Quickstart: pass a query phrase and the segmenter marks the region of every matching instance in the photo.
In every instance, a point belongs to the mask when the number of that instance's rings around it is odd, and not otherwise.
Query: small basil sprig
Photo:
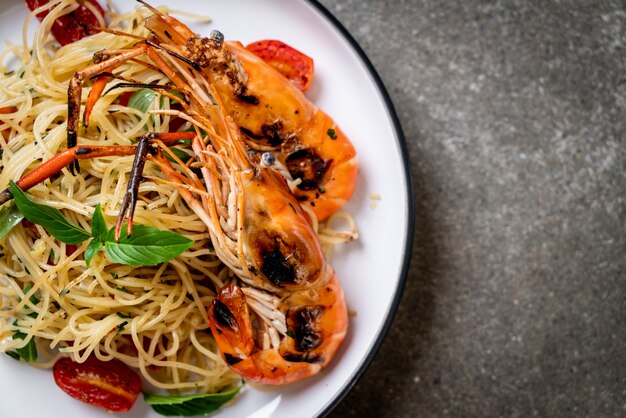
[[[42,226],[54,237],[67,244],[78,244],[92,238],[85,252],[85,260],[88,266],[94,256],[104,247],[106,256],[113,262],[134,266],[147,266],[162,263],[174,258],[191,247],[193,241],[179,234],[169,231],[141,225],[135,225],[131,237],[122,236],[118,243],[114,236],[114,228],[107,229],[100,205],[97,205],[92,216],[92,229],[91,233],[69,222],[58,209],[33,202],[26,195],[15,183],[11,181],[10,186],[14,197],[17,209],[25,218],[34,223]],[[10,230],[9,225],[2,223],[0,227],[0,231],[6,228]]]
[[[107,231],[100,205],[97,205],[92,216],[92,233],[93,239],[90,243],[85,253],[85,261],[89,264],[94,255],[103,247],[108,258],[112,261],[122,264],[133,266],[146,266],[158,264],[173,259],[191,247],[193,241],[179,234],[169,231],[141,225],[135,225],[131,236],[122,235],[119,241],[115,241],[115,227]],[[127,229],[125,224],[122,230]]]
[[[238,393],[242,386],[239,386],[229,391],[212,394],[180,396],[170,396],[144,393],[144,400],[158,413],[165,416],[200,416],[207,415],[217,410],[223,405],[232,399]]]

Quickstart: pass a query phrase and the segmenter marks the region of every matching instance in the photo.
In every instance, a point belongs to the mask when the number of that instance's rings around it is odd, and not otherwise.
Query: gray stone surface
[[[416,229],[410,274],[394,325],[369,370],[330,417],[395,417],[572,416],[613,417],[626,416],[626,5],[623,1],[574,1],[320,0],[356,37],[383,79],[396,106],[408,143],[415,185]]]

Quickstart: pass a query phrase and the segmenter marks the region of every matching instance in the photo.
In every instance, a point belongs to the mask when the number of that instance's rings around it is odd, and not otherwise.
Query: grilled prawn
[[[157,164],[190,207],[206,225],[218,256],[240,279],[220,289],[208,310],[209,324],[227,364],[245,379],[265,384],[288,384],[314,375],[331,361],[344,339],[348,325],[347,310],[338,278],[325,258],[307,213],[301,206],[306,188],[293,195],[279,169],[283,161],[288,166],[294,153],[327,153],[342,163],[329,162],[313,180],[325,185],[326,193],[309,201],[320,218],[335,210],[352,193],[356,164],[352,147],[343,136],[339,140],[328,137],[328,132],[341,133],[328,116],[311,105],[296,89],[290,90],[284,86],[286,81],[241,51],[237,45],[224,43],[221,34],[214,32],[211,38],[199,38],[179,22],[151,8],[154,13],[146,22],[157,38],[142,41],[134,49],[110,52],[112,56],[99,55],[98,62],[73,76],[68,95],[68,148],[17,182],[19,187],[26,189],[58,172],[76,160],[109,155],[137,155],[116,228],[117,237],[128,213],[128,234],[132,233],[132,218],[145,161],[150,160]],[[81,97],[80,88],[83,80],[94,77],[106,81],[116,67],[143,54],[172,81],[169,86],[148,86],[179,102],[182,109],[159,111],[190,121],[196,132],[152,133],[144,135],[136,146],[80,146],[76,144]],[[251,153],[247,143],[254,126],[242,127],[242,115],[248,105],[257,106],[260,102],[277,109],[292,145],[279,144],[290,152],[282,162],[271,153]],[[168,145],[178,144],[181,139],[190,140],[201,178],[170,151]],[[326,144],[339,144],[347,150],[344,156],[326,149]],[[284,101],[265,89],[281,86],[286,91]],[[308,174],[299,177],[303,185],[311,170],[307,161],[296,164]],[[335,181],[342,172],[345,168],[347,186]],[[286,118],[294,108],[303,119]],[[10,199],[10,191],[0,194],[0,203]],[[167,91],[172,88],[183,94],[185,101]],[[264,87],[259,80],[268,79]],[[252,120],[264,119],[260,114]],[[250,113],[261,108],[251,107]]]

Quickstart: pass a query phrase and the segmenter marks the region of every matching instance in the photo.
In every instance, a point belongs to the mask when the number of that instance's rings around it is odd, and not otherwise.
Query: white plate
[[[314,378],[284,388],[260,390],[247,385],[234,404],[215,413],[213,417],[311,417],[325,414],[347,393],[367,366],[378,348],[389,326],[397,306],[407,270],[413,229],[411,184],[404,140],[391,103],[375,72],[355,42],[331,15],[316,3],[302,0],[232,0],[226,1],[154,0],[155,5],[166,4],[174,8],[212,16],[212,24],[199,25],[183,18],[196,32],[208,34],[212,29],[220,29],[228,39],[236,39],[246,43],[261,39],[280,39],[314,57],[316,69],[315,79],[308,96],[333,117],[355,144],[360,164],[358,187],[347,209],[357,219],[361,240],[339,248],[331,259],[343,286],[349,309],[357,313],[352,317],[346,341],[331,365]],[[0,417],[21,418],[60,416],[64,418],[111,417],[111,413],[81,403],[67,396],[55,385],[50,371],[35,369],[0,355]],[[9,39],[15,43],[21,43],[21,25],[27,13],[22,1],[0,0],[0,39]],[[131,412],[120,416],[150,418],[159,416],[139,399]],[[122,10],[136,6],[133,1],[113,1]],[[374,207],[370,194],[379,194],[381,198]]]

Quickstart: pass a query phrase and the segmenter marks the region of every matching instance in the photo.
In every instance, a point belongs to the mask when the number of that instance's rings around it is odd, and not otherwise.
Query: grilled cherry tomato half
[[[314,71],[314,63],[312,58],[281,41],[275,40],[262,40],[251,43],[245,48],[265,61],[293,83],[303,92],[308,89],[313,79]]]
[[[51,28],[51,31],[54,37],[62,46],[79,40],[86,36],[92,35],[100,31],[95,28],[100,25],[96,16],[86,5],[81,4],[72,12],[56,19]],[[50,0],[26,0],[26,4],[31,11],[48,3]],[[95,0],[84,0],[94,6],[103,17],[105,13],[101,5]],[[37,14],[37,18],[41,21],[48,15],[49,10]]]
[[[115,360],[104,362],[92,355],[83,363],[78,363],[68,358],[60,358],[53,367],[53,373],[56,384],[65,392],[74,398],[86,403],[107,409],[114,412],[122,412],[130,410],[141,390],[141,380],[138,374],[119,360]]]

